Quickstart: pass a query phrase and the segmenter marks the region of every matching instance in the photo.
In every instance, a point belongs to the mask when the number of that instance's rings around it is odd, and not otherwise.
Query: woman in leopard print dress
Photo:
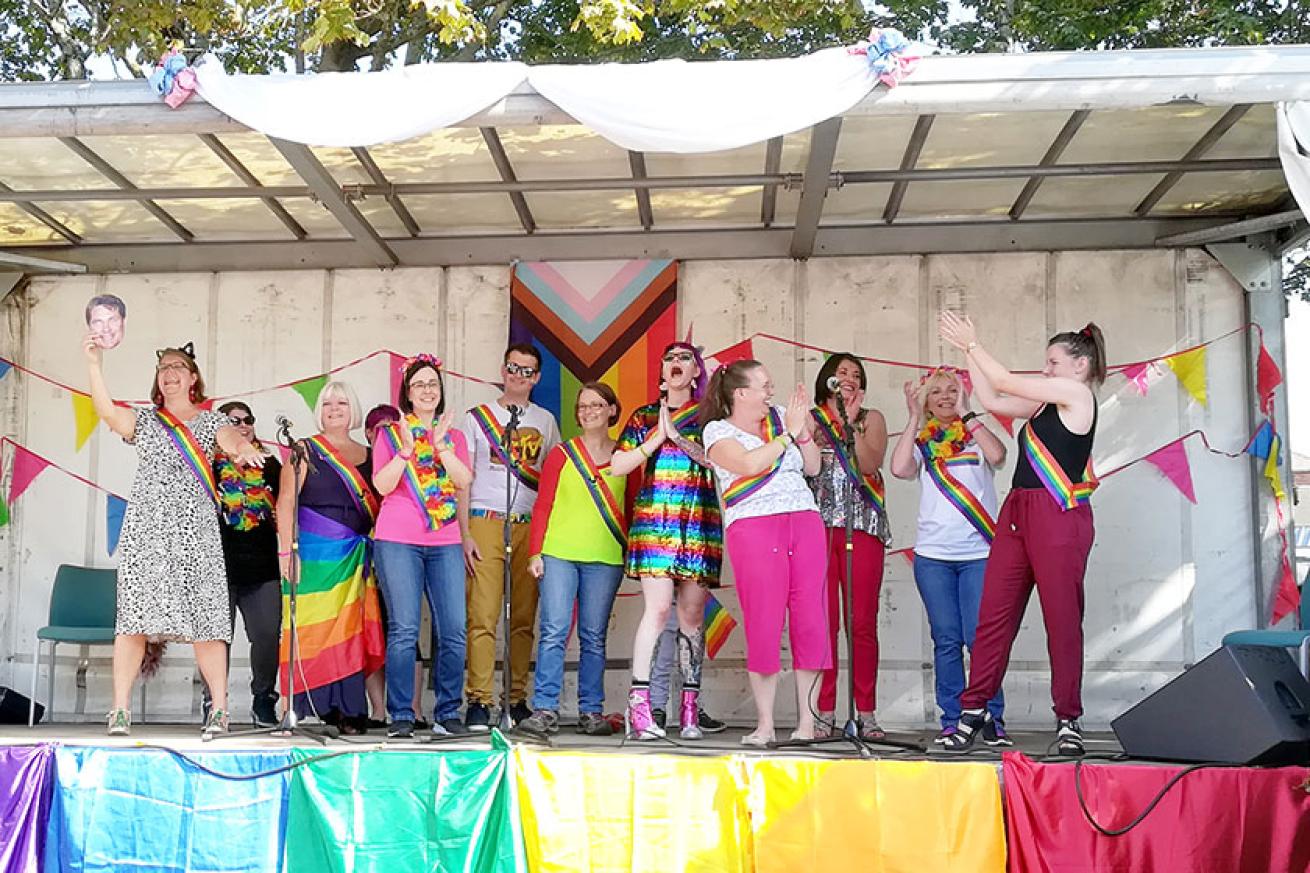
[[[262,465],[264,456],[221,415],[198,407],[204,400],[204,385],[190,346],[159,350],[151,406],[133,410],[114,405],[101,371],[101,351],[92,333],[83,338],[95,411],[115,433],[137,448],[139,462],[120,541],[113,671],[113,706],[109,716],[109,735],[128,735],[130,728],[129,700],[133,682],[139,672],[148,641],[184,641],[193,643],[196,660],[215,705],[202,733],[206,738],[227,729],[226,648],[231,633],[227,586],[211,466],[216,446],[240,464]]]

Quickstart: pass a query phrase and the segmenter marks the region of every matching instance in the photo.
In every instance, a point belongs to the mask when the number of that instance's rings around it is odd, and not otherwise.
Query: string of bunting
[[[116,551],[127,505],[125,498],[37,453],[8,437],[0,437],[0,481],[4,473],[4,449],[7,445],[12,449],[10,462],[11,476],[7,495],[0,493],[0,527],[7,525],[10,519],[10,508],[29,488],[37,477],[47,469],[52,468],[90,488],[106,495],[105,517],[107,554],[111,555]]]

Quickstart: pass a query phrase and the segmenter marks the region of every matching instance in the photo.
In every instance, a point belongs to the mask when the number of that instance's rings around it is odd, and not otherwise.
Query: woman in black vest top
[[[1027,420],[1018,436],[1019,452],[1011,490],[1000,511],[987,567],[968,687],[961,697],[962,713],[957,732],[944,745],[950,751],[968,750],[987,721],[984,705],[1000,688],[1019,626],[1034,584],[1037,589],[1048,639],[1059,753],[1080,756],[1084,750],[1080,724],[1083,654],[1084,572],[1095,532],[1089,498],[1097,483],[1090,462],[1097,421],[1096,389],[1105,379],[1106,358],[1103,336],[1095,324],[1050,338],[1041,377],[1013,374],[980,346],[970,319],[944,311],[938,324],[942,338],[965,353],[976,395],[988,412]]]

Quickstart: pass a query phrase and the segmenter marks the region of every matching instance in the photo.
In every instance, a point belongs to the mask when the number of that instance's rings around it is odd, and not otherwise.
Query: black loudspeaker
[[[1310,764],[1310,686],[1286,649],[1235,645],[1222,647],[1114,720],[1111,725],[1124,751],[1129,757],[1181,761],[1235,764]]]
[[[24,725],[28,723],[30,699],[24,695],[0,684],[0,724],[11,725]],[[39,723],[43,716],[45,707],[38,702],[35,708],[35,723]]]

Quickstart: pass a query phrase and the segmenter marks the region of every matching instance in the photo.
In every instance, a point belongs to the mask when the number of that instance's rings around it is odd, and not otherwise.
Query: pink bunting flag
[[[286,465],[289,459],[291,452],[289,448],[279,443],[276,446],[280,460],[283,465]]]
[[[13,469],[8,502],[10,506],[21,496],[36,477],[51,464],[47,461],[13,442],[14,453],[13,462]]]
[[[1190,467],[1184,442],[1180,439],[1156,450],[1143,459],[1155,466],[1192,504],[1197,504]]]
[[[740,360],[749,360],[754,358],[753,341],[749,338],[719,351],[710,356],[707,363],[711,372],[722,366],[726,366]]]
[[[1283,381],[1283,375],[1262,341],[1259,350],[1257,366],[1257,392],[1261,410],[1267,414],[1271,413],[1273,402],[1273,395],[1275,390]]]
[[[1282,558],[1282,568],[1273,606],[1272,617],[1272,623],[1277,623],[1284,617],[1299,609],[1302,594],[1298,588],[1294,572],[1291,566],[1285,549]]]
[[[1145,397],[1148,392],[1148,378],[1150,367],[1149,362],[1126,366],[1120,371],[1129,381],[1134,387],[1139,395]]]
[[[995,413],[991,413],[992,416],[1001,427],[1006,431],[1009,436],[1014,437],[1013,418]]]

